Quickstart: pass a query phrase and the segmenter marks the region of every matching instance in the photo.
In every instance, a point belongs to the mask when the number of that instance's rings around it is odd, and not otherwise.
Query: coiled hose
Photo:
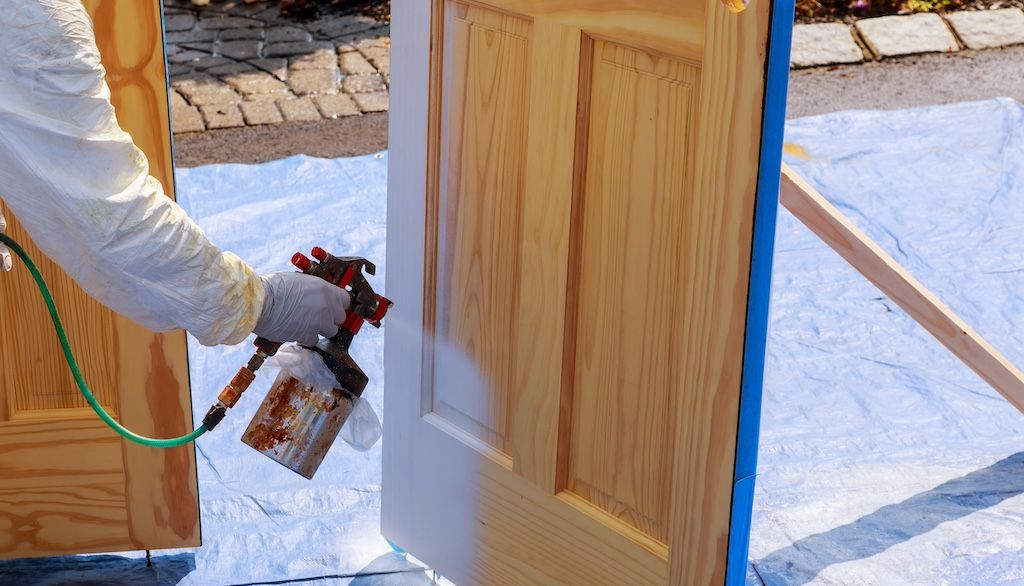
[[[205,425],[201,425],[191,433],[180,437],[164,439],[152,438],[140,435],[131,431],[112,418],[98,402],[86,383],[74,356],[50,291],[37,267],[24,249],[15,241],[5,234],[0,233],[0,241],[4,244],[22,260],[30,272],[38,287],[46,305],[59,340],[67,363],[82,395],[100,418],[112,429],[125,438],[139,444],[157,448],[170,448],[180,446],[193,441],[208,431]]]

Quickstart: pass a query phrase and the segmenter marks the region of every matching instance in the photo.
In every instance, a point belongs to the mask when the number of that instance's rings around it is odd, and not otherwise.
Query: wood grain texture
[[[0,558],[36,556],[41,552],[108,551],[123,544],[127,518],[120,442],[101,421],[89,419],[45,422],[8,422],[0,425]]]
[[[588,135],[584,154],[586,170],[580,198],[579,257],[569,310],[577,312],[576,327],[566,351],[575,354],[572,376],[572,418],[569,455],[567,488],[662,542],[667,540],[674,412],[684,390],[677,387],[682,374],[674,332],[685,329],[688,316],[678,310],[682,284],[692,280],[679,261],[681,235],[689,229],[684,213],[693,194],[688,192],[687,171],[700,70],[691,64],[649,54],[608,42],[595,42],[592,74]]]
[[[637,533],[631,526],[609,516],[567,491],[553,498],[550,493],[489,459],[472,463],[472,447],[462,444],[448,448],[445,465],[436,473],[453,475],[461,486],[453,496],[473,505],[469,517],[463,517],[461,511],[453,515],[450,506],[419,506],[420,523],[444,529],[437,534],[445,536],[424,550],[445,561],[451,570],[446,576],[458,584],[493,584],[497,585],[666,584],[667,571],[664,548]],[[428,428],[422,438],[430,446],[444,441],[447,435],[433,413],[424,418]],[[452,548],[448,539],[457,540],[461,546]]]
[[[7,529],[0,520],[0,543],[12,543],[10,549],[0,546],[0,557],[27,556],[199,545],[198,504],[193,447],[162,451],[123,442],[87,408],[69,374],[38,293],[25,271],[16,271],[0,281],[0,305],[20,307],[0,324],[0,344],[5,348],[5,366],[0,382],[0,436],[17,450],[0,450],[0,510],[23,517]],[[103,405],[129,427],[142,434],[169,437],[192,429],[185,333],[155,334],[99,305],[36,248],[10,213],[12,235],[27,247],[52,289],[85,377]],[[160,5],[158,1],[83,0],[95,24],[99,48],[118,121],[148,157],[151,173],[161,181],[169,197],[174,195]]]
[[[119,125],[132,136],[132,140],[146,155],[152,176],[160,180],[168,196],[173,197],[173,167],[171,156],[169,115],[160,4],[155,1],[84,0],[93,18],[97,39]],[[117,353],[114,361],[118,379],[118,406],[123,423],[137,432],[155,437],[174,437],[193,430],[185,334],[181,332],[156,334],[114,313],[116,337],[110,347]],[[157,450],[122,441],[128,519],[126,548],[149,549],[196,546],[200,544],[197,482],[194,445],[165,450]]]
[[[675,412],[675,459],[673,465],[669,568],[669,584],[721,584],[725,576],[746,319],[747,298],[764,95],[765,73],[771,2],[753,2],[743,13],[732,13],[718,0],[706,4],[705,46],[693,158],[693,200],[686,213],[688,227],[681,244],[683,271],[693,278],[684,284],[680,300],[687,324],[678,334],[681,378],[684,399]]]
[[[915,278],[798,174],[784,164],[782,170],[780,193],[780,202],[813,232],[898,305],[948,349],[1019,410],[1024,412],[1024,374],[1013,365],[952,310]]]
[[[556,478],[568,453],[568,443],[558,441],[560,420],[570,414],[571,401],[562,395],[561,384],[567,324],[567,318],[576,316],[574,312],[566,312],[568,275],[573,198],[554,195],[573,194],[576,170],[579,99],[588,100],[589,93],[580,90],[579,74],[582,57],[582,31],[544,19],[533,21],[534,29],[530,102],[546,104],[529,110],[529,128],[544,128],[548,132],[529,132],[526,159],[526,185],[523,202],[523,217],[531,219],[522,226],[521,253],[526,269],[520,272],[518,311],[518,328],[514,349],[517,398],[511,424],[511,445],[516,473],[553,494],[558,490]]]
[[[395,85],[392,115],[403,125],[391,135],[394,172],[389,177],[389,292],[397,297],[395,324],[386,340],[386,407],[396,437],[385,446],[383,533],[460,583],[515,584],[711,584],[724,582],[728,538],[762,103],[769,3],[728,17],[722,2],[575,0],[437,0],[428,7],[413,0],[393,4]],[[479,283],[473,300],[502,318],[473,322],[473,344],[462,344],[462,368],[437,369],[446,351],[439,306],[467,310],[466,296],[453,295],[449,283],[453,265]],[[508,408],[500,451],[436,407],[428,386],[465,387],[479,405],[498,400]],[[474,53],[449,22],[475,17],[490,47],[499,47],[514,22],[525,29],[526,55],[508,49]],[[506,399],[479,375],[498,370],[464,348],[502,348],[501,360],[510,364]],[[453,239],[452,218],[505,229],[488,232],[501,246],[480,237]],[[492,73],[476,101],[464,98],[478,68]],[[498,108],[516,80],[520,109]],[[491,283],[512,283],[514,297],[479,292],[498,290]],[[460,189],[461,202],[444,197],[455,176]],[[397,253],[423,247],[423,259]],[[451,148],[469,135],[476,147]],[[515,280],[504,280],[509,266],[519,269]]]
[[[92,17],[103,64],[107,72],[107,80],[119,125],[132,136],[133,142],[144,152],[149,163],[150,174],[161,182],[167,195],[173,197],[174,185],[166,70],[164,56],[160,4],[149,0],[126,2],[119,0],[81,0]]]
[[[544,21],[572,29],[582,30],[592,37],[612,39],[626,45],[687,59],[698,61],[704,57],[704,18],[709,3],[701,1],[659,0],[645,0],[634,2],[619,0],[491,0],[485,3],[508,13],[528,16],[536,21]]]
[[[518,276],[527,106],[530,23],[520,18],[458,2],[449,2],[445,20],[445,91],[442,95],[440,149],[445,163],[439,174],[439,181],[438,274],[436,333],[438,338],[434,356],[433,409],[502,452],[506,452],[507,429],[514,374],[510,343],[514,335]],[[508,336],[492,336],[491,332],[508,332]]]

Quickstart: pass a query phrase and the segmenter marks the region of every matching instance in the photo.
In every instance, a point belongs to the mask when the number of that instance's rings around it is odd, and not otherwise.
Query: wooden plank
[[[544,20],[551,24],[585,31],[592,37],[614,40],[630,46],[694,61],[703,60],[705,49],[704,17],[711,2],[679,0],[489,0],[486,4],[514,14],[529,15],[536,20]]]
[[[1012,364],[938,298],[794,171],[784,164],[782,170],[780,202],[813,232],[920,324],[941,343],[1019,410],[1024,412],[1024,374]]]
[[[439,103],[442,128],[440,152],[443,161],[438,184],[438,248],[436,334],[445,345],[433,358],[433,385],[424,391],[433,394],[433,409],[504,454],[507,450],[509,413],[515,392],[512,381],[514,364],[510,346],[514,337],[516,308],[525,151],[524,128],[527,109],[530,21],[474,5],[450,1],[444,11],[444,64],[446,90]],[[467,361],[478,370],[471,378],[466,371]],[[490,332],[509,332],[508,337],[490,336]]]
[[[754,212],[764,99],[765,64],[771,2],[754,2],[739,14],[731,12],[721,1],[707,2],[705,43],[695,143],[688,161],[692,166],[694,202],[687,212],[689,230],[682,236],[680,258],[690,276],[680,300],[686,326],[680,329],[675,340],[682,371],[681,386],[688,391],[675,413],[675,443],[671,516],[669,584],[722,584],[725,579],[735,462]]]
[[[530,103],[546,103],[546,108],[529,108],[529,127],[550,129],[549,133],[529,133],[526,154],[526,184],[523,201],[523,215],[530,222],[523,222],[520,252],[523,258],[534,259],[519,275],[518,298],[519,324],[513,350],[518,364],[530,366],[516,369],[515,386],[519,394],[512,420],[512,454],[515,472],[551,493],[556,493],[556,473],[568,470],[569,441],[558,441],[559,430],[571,428],[571,403],[561,382],[564,356],[566,321],[576,313],[566,311],[566,289],[560,285],[566,281],[569,252],[572,198],[551,195],[573,193],[576,152],[578,141],[578,112],[587,108],[578,106],[581,30],[543,19],[535,19],[530,84]],[[545,303],[536,303],[537,291],[544,291]],[[565,55],[565,59],[551,59],[550,55]],[[563,477],[558,485],[563,488],[567,481]]]
[[[174,196],[167,89],[160,4],[156,1],[83,0],[93,19],[99,47],[119,125],[132,136],[133,142],[146,154],[151,175],[160,180],[168,197]],[[187,346],[184,332],[156,334],[121,316],[112,315],[113,338],[107,347],[112,349],[121,422],[138,433],[158,437],[174,437],[193,430],[187,359]],[[123,458],[126,482],[128,548],[149,549],[196,546],[200,544],[197,480],[193,445],[164,450],[142,446],[123,440]]]
[[[92,18],[103,65],[107,72],[106,80],[111,91],[111,99],[120,127],[130,134],[134,143],[146,154],[151,174],[160,181],[169,197],[174,197],[174,183],[166,72],[164,56],[162,17],[159,1],[81,0]]]

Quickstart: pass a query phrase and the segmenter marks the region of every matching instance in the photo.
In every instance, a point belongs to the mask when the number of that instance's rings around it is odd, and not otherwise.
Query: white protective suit
[[[147,159],[116,121],[89,17],[79,0],[1,0],[0,5],[0,198],[19,219],[41,250],[67,271],[86,291],[107,306],[156,331],[185,328],[205,345],[240,343],[255,328],[264,305],[265,287],[256,272],[238,257],[215,247],[182,209],[164,194],[160,183],[149,175]]]

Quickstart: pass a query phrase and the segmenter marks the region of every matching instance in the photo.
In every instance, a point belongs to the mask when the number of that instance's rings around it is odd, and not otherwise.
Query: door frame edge
[[[726,584],[742,586],[746,578],[759,439],[760,418],[769,317],[772,269],[789,72],[794,10],[794,0],[772,0],[769,30],[760,156],[756,192],[740,400],[727,561]]]

